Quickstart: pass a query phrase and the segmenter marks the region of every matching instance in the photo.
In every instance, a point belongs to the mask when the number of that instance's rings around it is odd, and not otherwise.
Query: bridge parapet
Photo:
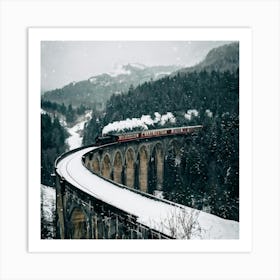
[[[105,145],[84,155],[83,160],[84,166],[94,173],[115,182],[143,192],[153,194],[157,191],[162,191],[163,182],[164,178],[165,160],[169,150],[173,149],[176,157],[180,157],[180,148],[184,144],[185,135],[171,135],[157,138],[139,140],[141,139],[120,143],[116,143],[109,145]]]
[[[114,185],[117,188],[127,189],[147,198],[170,205],[179,206],[174,203],[156,197],[148,193],[152,191],[148,187],[148,180],[151,175],[149,170],[154,170],[152,175],[156,178],[154,188],[161,191],[164,173],[164,161],[170,147],[176,148],[182,145],[184,137],[167,136],[159,138],[147,140],[137,140],[120,143],[109,144],[98,147],[92,145],[85,147],[76,149],[61,156],[56,162],[56,167],[60,164],[64,164],[67,160],[71,161],[71,156],[82,151],[88,151],[81,154],[80,163],[92,173]],[[64,239],[74,239],[78,238],[95,239],[170,239],[171,237],[166,234],[139,222],[138,217],[118,207],[116,207],[94,195],[84,191],[84,190],[63,177],[61,173],[56,170],[57,180],[56,184],[57,227],[57,237]]]
[[[57,187],[57,211],[58,215],[57,226],[57,238],[66,239],[170,239],[171,237],[163,233],[149,227],[138,222],[136,216],[113,206],[82,191],[65,180],[59,180]]]

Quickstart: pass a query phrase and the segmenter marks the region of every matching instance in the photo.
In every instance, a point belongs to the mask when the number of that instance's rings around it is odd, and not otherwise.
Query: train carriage
[[[144,139],[156,137],[160,137],[166,135],[171,135],[184,134],[195,133],[202,129],[203,125],[199,125],[195,126],[179,127],[167,128],[150,130],[146,130],[138,132],[134,132],[119,134],[108,134],[96,137],[96,144],[99,145],[117,142],[131,141],[137,139]]]

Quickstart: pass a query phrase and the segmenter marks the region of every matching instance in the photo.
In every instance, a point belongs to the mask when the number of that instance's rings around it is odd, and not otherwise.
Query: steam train
[[[157,137],[172,135],[185,134],[195,133],[199,131],[204,126],[200,125],[195,126],[179,127],[168,128],[149,130],[145,130],[138,132],[132,132],[120,134],[104,134],[101,136],[97,136],[95,140],[97,146],[98,145],[103,145],[111,143],[120,142],[125,142],[133,140],[142,139],[152,138]]]

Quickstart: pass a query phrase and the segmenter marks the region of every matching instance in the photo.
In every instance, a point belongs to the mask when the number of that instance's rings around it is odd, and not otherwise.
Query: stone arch
[[[126,151],[125,156],[125,185],[129,186],[130,187],[134,187],[135,177],[135,154],[133,149],[132,148],[128,148]]]
[[[76,208],[73,209],[70,219],[71,227],[71,238],[74,239],[83,239],[87,238],[87,229],[86,216],[84,212],[81,209],[76,207]]]
[[[154,147],[151,154],[149,170],[150,171],[149,176],[149,190],[152,194],[154,190],[162,190],[163,181],[164,175],[164,151],[162,143],[158,142]]]
[[[120,151],[117,151],[115,154],[114,158],[113,167],[113,180],[117,183],[122,183],[122,178],[123,164],[121,155]]]
[[[112,179],[111,174],[111,165],[110,158],[108,154],[106,154],[103,159],[102,161],[101,168],[101,175],[106,178],[111,179]]]
[[[100,163],[98,158],[94,158],[92,162],[92,170],[98,174],[100,173]]]
[[[139,167],[138,165],[139,170],[138,183],[139,189],[144,192],[147,192],[148,188],[148,154],[146,146],[142,146],[139,151],[138,157],[139,159]]]

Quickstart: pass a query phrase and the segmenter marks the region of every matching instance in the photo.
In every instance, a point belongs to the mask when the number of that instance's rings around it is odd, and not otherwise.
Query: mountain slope
[[[239,42],[235,42],[230,44],[225,45],[215,48],[210,51],[209,52],[203,61],[194,66],[181,69],[176,72],[177,73],[188,73],[196,71],[197,72],[202,71],[204,70],[208,72],[215,71],[223,72],[226,71],[235,72],[239,66]]]
[[[136,86],[146,81],[159,79],[179,69],[179,66],[160,66],[146,67],[145,65],[133,63],[135,64],[128,64],[117,68],[114,73],[103,74],[91,77],[87,80],[82,81],[75,83],[73,82],[62,88],[49,91],[44,93],[42,99],[61,104],[63,103],[66,105],[71,104],[74,106],[79,106],[83,104],[95,107],[98,110],[103,109],[106,102],[113,94],[119,94],[122,92],[127,92],[131,85]]]

